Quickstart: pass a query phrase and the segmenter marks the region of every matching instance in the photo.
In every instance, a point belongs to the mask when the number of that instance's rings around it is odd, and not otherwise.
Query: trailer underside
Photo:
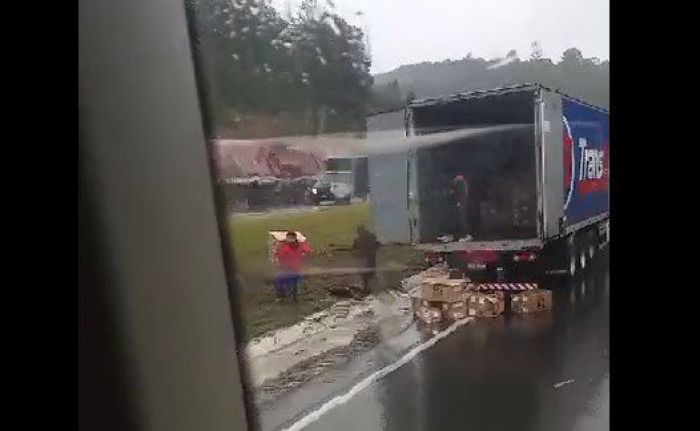
[[[457,242],[441,243],[421,243],[414,246],[417,250],[432,252],[448,252],[469,251],[482,250],[505,251],[515,251],[542,248],[542,241],[538,239],[527,239],[525,240],[480,241]]]

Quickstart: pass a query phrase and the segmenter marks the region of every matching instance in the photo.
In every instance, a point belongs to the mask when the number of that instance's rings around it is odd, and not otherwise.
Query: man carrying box
[[[280,266],[281,271],[277,278],[277,286],[278,292],[283,294],[287,299],[291,299],[294,303],[298,302],[298,285],[302,278],[301,274],[306,257],[313,252],[307,241],[301,242],[298,241],[296,233],[292,231],[288,231],[284,241],[279,244],[276,251],[276,256]]]

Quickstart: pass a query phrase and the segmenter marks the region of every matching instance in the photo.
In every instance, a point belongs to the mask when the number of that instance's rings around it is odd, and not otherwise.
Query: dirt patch
[[[243,281],[244,285],[240,292],[241,312],[244,324],[244,330],[242,334],[242,341],[244,342],[275,329],[293,325],[309,315],[328,308],[339,299],[330,295],[324,283],[312,277],[307,278],[300,286],[298,303],[290,303],[277,297],[273,282],[265,279],[251,277]]]
[[[356,355],[369,350],[378,344],[382,337],[380,326],[372,326],[358,332],[348,345],[329,350],[322,354],[307,359],[288,369],[277,377],[266,381],[255,393],[256,402],[261,405],[271,401],[280,395],[303,384],[331,367],[344,363]]]

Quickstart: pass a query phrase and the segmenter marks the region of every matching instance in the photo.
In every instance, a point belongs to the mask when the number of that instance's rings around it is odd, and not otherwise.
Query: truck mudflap
[[[483,291],[521,291],[536,290],[539,288],[537,283],[480,283],[476,284],[468,284],[468,290]]]
[[[610,238],[610,221],[606,220],[605,222],[598,224],[599,248],[602,249],[609,244]]]

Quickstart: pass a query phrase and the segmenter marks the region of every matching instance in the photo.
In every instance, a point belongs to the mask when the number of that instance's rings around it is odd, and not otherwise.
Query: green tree
[[[517,83],[536,82],[562,91],[603,107],[607,107],[609,103],[609,61],[584,57],[580,50],[573,48],[564,52],[560,61],[556,63],[543,56],[538,43],[532,43],[533,51],[527,61],[516,61],[517,53],[509,52],[511,61],[498,67],[492,67],[498,61],[469,56],[456,61],[428,62],[401,66],[393,71],[376,75],[374,93],[382,93],[390,83],[396,81],[400,87],[411,88],[417,97],[433,97],[438,95],[493,88]]]
[[[330,113],[330,129],[363,127],[373,79],[369,72],[371,63],[363,41],[364,35],[361,29],[348,23],[343,18],[321,6],[315,0],[307,0],[302,3],[300,13],[290,24],[290,34],[293,47],[291,53],[296,62],[296,67],[302,77],[302,82],[308,86],[308,101],[314,117],[318,117],[318,113]]]
[[[200,36],[198,42],[202,59],[206,63],[216,121],[220,123],[235,122],[246,116],[279,117],[284,115],[296,119],[298,133],[316,132],[324,128],[325,118],[329,117],[331,129],[362,127],[372,81],[369,71],[370,64],[363,40],[364,36],[360,29],[351,25],[313,0],[305,0],[297,15],[284,20],[268,0],[191,0],[188,4],[194,11]]]

